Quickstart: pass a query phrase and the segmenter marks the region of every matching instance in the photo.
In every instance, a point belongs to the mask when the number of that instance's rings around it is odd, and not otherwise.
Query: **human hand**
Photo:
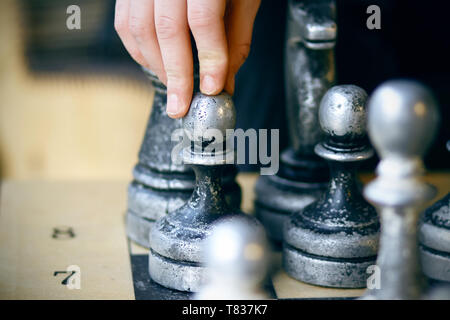
[[[153,71],[167,87],[167,112],[170,117],[175,118],[183,117],[188,111],[193,91],[193,61],[190,34],[191,30],[196,43],[200,65],[200,89],[204,94],[213,95],[217,94],[224,90],[233,95],[234,90],[234,81],[235,75],[249,54],[253,25],[256,14],[260,4],[260,0],[116,0],[115,27],[125,47],[135,61],[141,65]]]

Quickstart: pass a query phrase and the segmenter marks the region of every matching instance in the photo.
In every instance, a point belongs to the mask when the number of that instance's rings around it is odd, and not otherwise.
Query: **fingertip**
[[[201,92],[207,95],[215,95],[221,92],[223,87],[223,85],[221,86],[215,77],[212,76],[208,74],[202,77],[200,83],[200,88]]]
[[[171,118],[176,119],[184,117],[188,111],[190,102],[185,99],[178,94],[174,93],[169,93],[167,97],[167,105],[166,109],[167,115]]]

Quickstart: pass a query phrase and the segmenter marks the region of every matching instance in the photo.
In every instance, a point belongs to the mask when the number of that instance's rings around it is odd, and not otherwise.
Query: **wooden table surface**
[[[8,180],[2,182],[0,202],[0,299],[135,299],[130,262],[130,251],[145,253],[145,249],[129,243],[126,239],[124,223],[128,181],[20,181]],[[278,297],[291,297],[358,296],[362,290],[346,290],[326,289],[300,283],[281,271],[273,277],[273,281]],[[257,174],[239,174],[238,180],[243,190],[243,212],[253,212],[253,188]],[[450,189],[450,173],[429,173],[425,179],[439,188],[439,194],[434,200],[443,197]],[[70,289],[61,283],[67,275],[58,271],[66,271],[70,265],[79,266],[81,289]],[[71,228],[74,237],[55,236],[55,228],[61,230]],[[366,183],[373,175],[362,175],[361,179]]]

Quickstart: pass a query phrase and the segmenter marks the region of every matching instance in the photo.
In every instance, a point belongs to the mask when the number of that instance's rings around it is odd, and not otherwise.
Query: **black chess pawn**
[[[133,180],[128,187],[128,205],[126,217],[127,234],[130,239],[145,247],[149,247],[149,230],[155,221],[166,214],[175,210],[180,207],[189,199],[195,184],[195,176],[190,167],[177,163],[172,158],[171,154],[178,141],[172,141],[172,133],[183,126],[181,119],[171,119],[166,115],[167,89],[151,71],[144,69],[144,71],[151,81],[155,90],[153,105],[139,154],[139,160],[133,171]],[[234,180],[237,173],[235,166],[227,166],[224,175],[224,182],[227,200],[233,207],[240,207],[241,193],[239,186]]]
[[[380,288],[373,288],[366,293],[365,299],[414,299],[425,298],[425,283],[420,264],[418,240],[418,221],[424,205],[436,195],[436,189],[423,181],[424,170],[422,157],[433,139],[438,119],[437,106],[434,98],[426,88],[416,82],[403,80],[394,80],[381,84],[372,94],[368,107],[368,130],[370,139],[381,159],[377,167],[377,178],[367,185],[364,190],[365,197],[378,208],[381,224],[380,247],[378,254],[377,265],[380,271]]]
[[[154,281],[166,287],[183,291],[196,292],[205,281],[205,272],[203,246],[205,239],[210,235],[214,222],[225,217],[243,215],[243,213],[227,204],[221,180],[223,170],[227,163],[234,163],[234,150],[228,148],[229,144],[226,138],[226,129],[234,129],[235,123],[235,110],[231,97],[225,93],[215,96],[206,96],[198,92],[194,97],[188,114],[183,118],[183,127],[188,143],[182,153],[183,161],[187,164],[191,164],[196,176],[196,186],[188,202],[180,208],[158,220],[151,230],[150,237],[149,274]],[[253,224],[258,222],[253,218]]]
[[[440,281],[450,282],[450,192],[446,196],[426,210],[424,214],[420,229],[419,237],[421,246],[420,245],[421,260],[424,274],[432,279]]]
[[[327,186],[329,176],[326,162],[314,153],[314,147],[321,140],[322,134],[318,122],[318,110],[321,99],[327,90],[335,83],[334,48],[337,34],[335,4],[333,0],[290,0],[288,6],[288,23],[285,53],[286,96],[287,118],[291,147],[281,154],[279,171],[276,175],[262,176],[258,179],[255,189],[255,212],[265,227],[271,239],[278,243],[282,242],[282,233],[283,223],[288,219],[289,215],[304,208],[319,197]]]
[[[331,287],[354,288],[366,286],[367,268],[375,263],[378,245],[379,223],[375,209],[364,200],[359,190],[356,170],[359,163],[373,156],[373,151],[368,145],[365,127],[365,106],[367,95],[363,89],[353,85],[343,85],[330,88],[322,99],[319,111],[320,124],[325,134],[325,140],[316,146],[315,150],[318,155],[327,160],[329,165],[331,178],[326,191],[319,199],[302,210],[293,214],[284,226],[283,265],[288,274],[299,280],[312,284]]]

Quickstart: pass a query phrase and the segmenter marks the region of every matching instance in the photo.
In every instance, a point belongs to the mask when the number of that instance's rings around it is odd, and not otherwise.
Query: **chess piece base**
[[[151,250],[149,256],[149,272],[152,279],[159,284],[165,287],[182,291],[197,292],[199,288],[203,285],[207,274],[207,269],[202,266],[204,263],[204,241],[210,235],[214,221],[218,219],[225,219],[228,217],[245,216],[250,223],[260,224],[257,220],[238,211],[222,217],[214,217],[212,221],[192,222],[187,224],[181,223],[180,217],[184,215],[187,207],[186,205],[179,210],[165,217],[154,224],[150,234]]]
[[[288,274],[298,280],[315,285],[338,288],[365,288],[368,275],[366,271],[369,266],[375,264],[375,258],[371,257],[367,259],[360,259],[344,258],[340,259],[315,256],[294,248],[288,245],[284,245],[283,250],[283,267]]]
[[[151,278],[159,284],[169,288],[184,291],[196,292],[203,282],[207,270],[200,265],[204,263],[203,247],[205,239],[211,234],[212,227],[217,220],[224,219],[228,217],[245,216],[242,212],[236,210],[228,212],[224,214],[204,214],[197,207],[194,210],[195,202],[192,198],[184,206],[160,219],[152,227],[149,238],[151,245],[151,253],[149,256],[149,270]],[[260,223],[252,217],[247,217],[256,224]]]
[[[206,268],[201,266],[197,263],[188,262],[171,260],[158,254],[151,250],[149,254],[149,273],[152,280],[165,287],[181,291],[193,292],[197,292],[205,282]]]
[[[366,287],[366,281],[369,276],[366,272],[368,267],[375,264],[378,244],[378,225],[375,224],[368,228],[358,232],[358,230],[336,231],[308,228],[296,215],[287,221],[284,227],[283,260],[283,266],[287,273],[298,280],[320,286],[343,288],[361,288]]]
[[[450,202],[450,193],[426,210],[420,228],[419,239],[420,237],[420,248],[421,260],[423,271],[428,278],[440,281],[450,282]]]
[[[144,247],[150,248],[149,235],[151,228],[154,222],[168,213],[174,211],[179,208],[188,201],[192,193],[192,189],[187,191],[165,190],[158,190],[146,187],[138,183],[134,182],[130,184],[128,194],[129,203],[126,215],[126,231],[127,235],[131,240]],[[225,196],[227,203],[233,208],[239,208],[241,201],[241,190],[239,186],[234,180],[230,180],[228,184],[224,186]],[[137,211],[141,214],[136,214]]]
[[[426,276],[432,279],[440,281],[450,282],[450,254],[445,252],[434,251],[434,250],[421,246],[420,247],[420,251],[422,267],[422,270]]]
[[[136,215],[131,212],[127,212],[126,217],[126,232],[129,239],[138,244],[144,247],[148,248],[150,247],[149,238],[149,232],[151,228],[155,221],[156,220],[151,220],[146,218],[140,217]]]

